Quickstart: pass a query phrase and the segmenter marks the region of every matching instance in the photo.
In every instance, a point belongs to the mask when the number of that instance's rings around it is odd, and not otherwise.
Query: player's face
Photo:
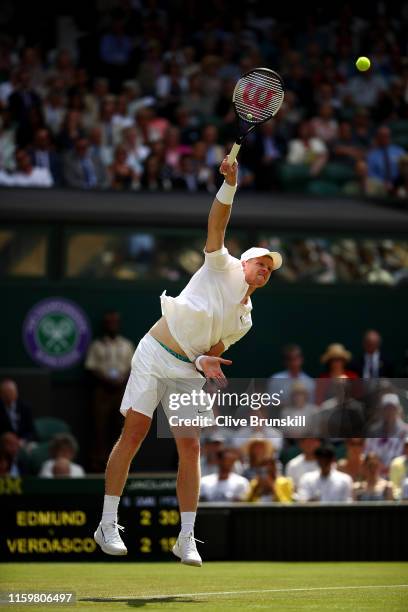
[[[261,257],[253,258],[246,261],[242,262],[246,282],[251,286],[258,287],[256,288],[263,287],[267,283],[273,270],[273,260],[268,256],[263,256]]]

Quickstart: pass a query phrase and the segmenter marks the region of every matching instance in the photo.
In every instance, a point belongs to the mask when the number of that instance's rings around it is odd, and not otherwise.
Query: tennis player
[[[125,418],[123,430],[109,457],[106,470],[106,484],[102,519],[94,535],[95,540],[104,552],[111,555],[124,555],[128,553],[118,531],[123,529],[117,521],[118,506],[127,478],[130,464],[148,432],[155,409],[160,401],[168,418],[169,414],[169,396],[174,387],[171,381],[177,381],[177,388],[185,391],[197,386],[197,379],[201,388],[207,378],[215,379],[222,385],[226,381],[221,365],[231,365],[231,361],[221,357],[222,353],[246,334],[252,326],[251,313],[252,307],[250,295],[257,289],[266,285],[273,271],[282,266],[281,254],[254,246],[242,254],[240,260],[231,256],[224,244],[224,238],[237,185],[237,163],[229,164],[226,157],[219,168],[225,179],[214,200],[209,215],[204,265],[196,272],[179,296],[172,298],[163,293],[161,297],[162,316],[139,343],[133,357],[131,371],[120,409]],[[173,552],[185,565],[202,566],[202,560],[197,550],[194,529],[200,481],[199,436],[180,437],[175,435],[179,459],[177,482],[177,493],[181,516],[181,530]],[[195,417],[199,408],[190,406],[188,416]]]

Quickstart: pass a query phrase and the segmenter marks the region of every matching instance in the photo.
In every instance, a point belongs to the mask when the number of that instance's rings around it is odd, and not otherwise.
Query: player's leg
[[[202,562],[201,558],[197,550],[194,535],[194,527],[199,496],[200,482],[200,454],[199,431],[191,428],[189,435],[191,437],[179,437],[175,436],[179,459],[177,481],[177,493],[179,504],[181,519],[181,530],[176,544],[173,550],[174,554],[179,557],[184,564],[196,566],[201,566]]]
[[[136,454],[149,430],[152,419],[142,413],[129,409],[126,414],[124,426],[121,435],[112,450],[106,468],[105,492],[103,509],[101,521],[94,535],[95,540],[105,553],[113,555],[127,555],[127,550],[119,534],[118,515],[118,508],[120,500],[128,475],[130,464]]]

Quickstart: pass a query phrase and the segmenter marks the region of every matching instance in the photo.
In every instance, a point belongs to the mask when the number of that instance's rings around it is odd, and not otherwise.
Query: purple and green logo
[[[52,369],[65,369],[71,367],[81,360],[84,356],[90,340],[91,334],[90,326],[86,314],[78,305],[68,299],[57,297],[53,297],[41,301],[34,305],[28,313],[23,325],[23,340],[27,351],[33,360]]]

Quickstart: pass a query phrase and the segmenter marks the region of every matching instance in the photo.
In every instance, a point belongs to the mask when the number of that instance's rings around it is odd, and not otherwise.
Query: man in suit
[[[18,147],[25,147],[30,141],[32,136],[31,131],[30,120],[33,110],[41,110],[41,99],[31,85],[31,77],[27,70],[22,69],[18,72],[17,81],[17,86],[13,93],[9,96],[8,101],[9,108],[14,122],[17,124],[16,138]]]
[[[394,368],[392,363],[386,359],[381,349],[382,339],[378,331],[374,330],[367,330],[363,337],[363,354],[354,364],[352,368],[361,378],[369,379],[387,377],[392,377],[394,373]]]
[[[15,382],[10,379],[4,379],[0,384],[0,434],[7,432],[14,432],[18,437],[27,442],[35,439],[36,435],[33,419],[30,407],[19,399],[18,394],[18,388]]]
[[[58,155],[53,148],[48,129],[45,128],[41,128],[36,131],[33,145],[27,149],[34,167],[47,168],[51,174],[53,179],[54,185],[60,185],[61,181],[61,173],[59,156]]]
[[[80,137],[75,141],[74,150],[67,153],[64,162],[64,178],[67,185],[71,187],[86,189],[95,188],[102,188],[107,186],[107,178],[105,170],[101,161],[98,157],[90,153],[88,140],[84,138]]]

